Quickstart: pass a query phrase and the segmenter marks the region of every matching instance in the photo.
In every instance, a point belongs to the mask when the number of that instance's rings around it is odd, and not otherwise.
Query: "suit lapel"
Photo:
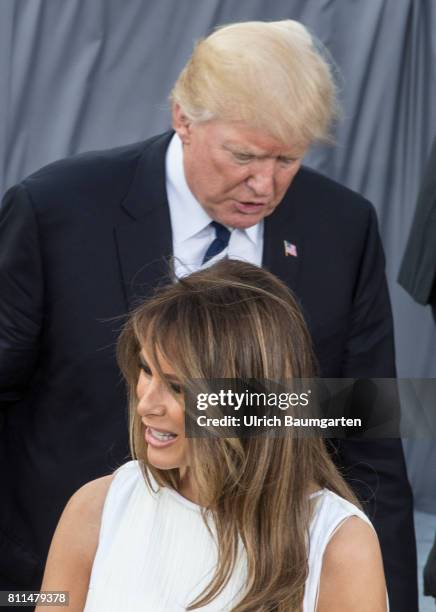
[[[292,291],[297,292],[299,283],[299,276],[301,268],[301,260],[304,255],[305,247],[303,243],[304,235],[297,216],[297,203],[292,196],[293,190],[291,186],[286,196],[273,213],[265,219],[264,232],[264,244],[262,265],[286,283]],[[285,241],[296,247],[297,256],[285,255]]]
[[[172,238],[170,217],[166,191],[165,172],[165,156],[167,147],[172,136],[171,131],[148,141],[146,144],[129,191],[121,205],[123,212],[122,219],[115,228],[115,237],[122,280],[128,309],[132,308],[141,300],[152,292],[153,288],[162,283],[167,282],[170,276],[170,260],[172,253]]]

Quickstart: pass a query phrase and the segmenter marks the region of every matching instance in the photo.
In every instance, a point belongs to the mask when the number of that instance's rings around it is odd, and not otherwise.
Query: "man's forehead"
[[[257,156],[285,157],[298,158],[303,157],[308,147],[307,143],[302,143],[301,140],[289,141],[287,138],[285,142],[280,137],[273,135],[268,131],[260,128],[251,126],[243,121],[231,121],[219,119],[213,119],[203,123],[199,123],[194,126],[194,131],[198,131],[201,141],[208,146],[218,147],[242,153],[248,153]]]

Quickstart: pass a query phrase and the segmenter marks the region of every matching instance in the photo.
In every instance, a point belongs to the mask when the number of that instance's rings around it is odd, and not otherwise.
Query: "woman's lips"
[[[158,448],[163,448],[174,444],[178,437],[177,435],[170,432],[166,432],[146,425],[145,434],[145,439],[146,443],[153,447]]]
[[[236,201],[235,204],[238,211],[247,214],[255,214],[259,212],[266,207],[266,204],[257,202],[246,202]]]

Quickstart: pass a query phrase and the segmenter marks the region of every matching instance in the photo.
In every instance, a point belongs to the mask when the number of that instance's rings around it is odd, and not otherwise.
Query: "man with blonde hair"
[[[374,208],[360,196],[300,164],[311,143],[329,139],[330,124],[336,112],[336,95],[330,67],[306,28],[290,19],[274,23],[252,22],[223,26],[198,43],[171,92],[174,130],[141,143],[104,152],[84,154],[52,164],[24,180],[6,193],[0,221],[0,392],[4,418],[2,456],[11,469],[2,473],[1,546],[5,552],[0,563],[1,588],[38,588],[52,532],[67,498],[83,483],[106,473],[126,459],[127,445],[124,391],[121,387],[113,349],[120,327],[113,319],[124,313],[163,279],[166,259],[172,256],[177,277],[226,257],[243,259],[266,267],[289,285],[298,298],[311,331],[322,377],[395,377],[393,327],[384,269],[384,260]],[[381,540],[392,611],[417,611],[415,546],[412,519],[412,500],[399,439],[370,441],[341,440],[334,454],[362,498],[370,500],[368,510]]]

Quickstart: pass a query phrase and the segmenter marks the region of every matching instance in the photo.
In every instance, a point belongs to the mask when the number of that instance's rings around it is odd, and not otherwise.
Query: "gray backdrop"
[[[337,146],[313,149],[305,162],[363,194],[376,205],[387,258],[387,273],[393,302],[399,375],[407,377],[436,377],[436,332],[428,309],[418,305],[395,283],[412,218],[419,184],[436,129],[436,1],[430,0],[1,0],[0,7],[0,187],[2,191],[32,171],[53,160],[88,149],[105,148],[140,140],[169,127],[169,108],[167,100],[170,88],[191,50],[193,42],[219,24],[242,20],[294,18],[303,22],[322,40],[336,62],[340,79],[343,120],[336,130]],[[436,511],[436,492],[429,496],[422,465],[436,465],[436,450],[427,444],[409,441],[405,444],[418,505]]]

